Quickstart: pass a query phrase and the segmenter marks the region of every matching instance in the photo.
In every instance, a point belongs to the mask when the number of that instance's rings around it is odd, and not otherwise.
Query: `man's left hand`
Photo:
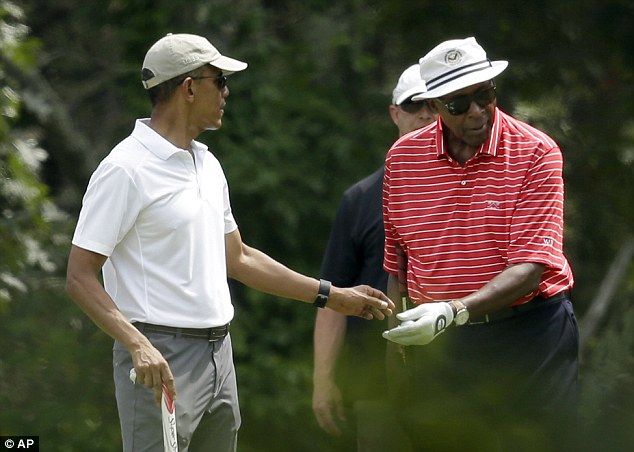
[[[449,303],[443,302],[436,302],[434,303],[425,303],[396,315],[397,318],[403,322],[399,326],[383,332],[383,337],[389,340],[402,345],[425,345],[429,343],[445,330],[454,320],[453,310]]]

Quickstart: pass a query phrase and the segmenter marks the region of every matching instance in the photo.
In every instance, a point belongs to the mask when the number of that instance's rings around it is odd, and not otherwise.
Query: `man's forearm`
[[[146,342],[145,338],[137,329],[133,327],[123,315],[97,278],[99,272],[107,257],[73,246],[69,256],[66,283],[66,290],[69,296],[92,321],[102,330],[114,339],[122,343],[130,350],[142,343]]]
[[[125,345],[129,350],[135,347],[139,341],[144,342],[145,338],[137,329],[133,327],[121,313],[96,279],[94,282],[88,282],[77,280],[69,280],[67,284],[67,291],[70,297],[95,324],[103,331],[111,337]]]
[[[539,284],[544,268],[543,264],[529,263],[522,263],[508,267],[478,290],[460,299],[467,307],[471,317],[475,317],[490,313],[510,305],[519,299],[536,290]],[[388,281],[388,298],[399,300],[400,296],[397,278],[390,274]],[[390,329],[398,324],[398,320],[394,317],[389,319]],[[397,311],[401,310],[401,303],[396,303]],[[435,300],[439,301],[451,301],[449,300]]]
[[[325,379],[334,380],[334,376],[336,365],[344,340],[346,332],[346,317],[329,309],[318,310],[316,317],[314,335],[314,380],[315,384]]]
[[[533,263],[523,263],[514,265],[508,267],[477,291],[460,299],[467,307],[471,317],[475,317],[493,312],[499,309],[510,305],[514,302],[537,289],[544,269],[544,265]]]
[[[321,282],[314,278],[303,275],[283,265],[259,250],[250,247],[243,243],[238,230],[226,235],[225,241],[226,247],[228,276],[237,280],[252,288],[274,295],[309,303],[315,302]],[[393,303],[379,290],[363,285],[352,288],[340,288],[333,285],[329,289],[326,306],[342,314],[358,316],[369,320],[373,318],[383,319],[387,315],[392,315]]]
[[[232,268],[229,276],[254,289],[281,297],[312,303],[316,297],[319,286],[319,282],[315,279],[301,274],[285,266],[259,250],[244,245],[244,250],[240,263]]]

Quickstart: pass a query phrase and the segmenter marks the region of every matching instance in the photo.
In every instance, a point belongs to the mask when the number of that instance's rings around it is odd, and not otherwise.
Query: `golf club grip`
[[[161,414],[163,430],[163,434],[164,452],[178,452],[178,439],[176,427],[175,407],[174,400],[169,396],[169,392],[165,384],[163,384],[162,389]]]
[[[408,298],[407,275],[407,256],[400,244],[396,243],[395,248],[397,258],[398,280],[398,286],[401,299],[402,307],[403,311],[407,310],[409,297]]]

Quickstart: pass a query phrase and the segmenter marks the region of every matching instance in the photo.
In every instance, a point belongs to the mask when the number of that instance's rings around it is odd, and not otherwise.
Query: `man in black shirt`
[[[341,443],[342,450],[351,451],[351,442],[356,442],[356,449],[363,452],[407,450],[405,445],[399,446],[398,427],[395,422],[387,422],[388,412],[380,387],[385,387],[385,357],[376,350],[384,350],[386,346],[381,334],[387,325],[386,321],[360,322],[348,318],[328,309],[317,312],[314,336],[315,351],[313,409],[320,427],[333,436],[343,436]],[[384,232],[382,214],[383,166],[346,190],[339,205],[322,264],[321,276],[340,286],[367,284],[382,290],[387,289],[387,274],[383,269]],[[401,136],[426,125],[436,119],[425,102],[412,102],[411,97],[425,90],[425,85],[421,83],[420,67],[417,63],[404,71],[395,87],[389,113]]]

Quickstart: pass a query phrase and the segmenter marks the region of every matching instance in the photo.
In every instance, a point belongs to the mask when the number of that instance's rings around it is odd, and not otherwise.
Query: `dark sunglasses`
[[[223,75],[222,71],[221,73],[218,74],[214,76],[208,76],[190,77],[195,80],[210,78],[215,80],[214,81],[219,91],[223,90],[226,87],[227,83],[227,77]]]
[[[451,115],[457,116],[466,113],[469,109],[472,102],[476,102],[480,107],[484,107],[490,104],[496,97],[496,87],[494,85],[490,87],[481,89],[470,95],[464,95],[458,96],[446,101],[438,99],[447,109]]]
[[[415,101],[408,99],[399,105],[401,109],[407,113],[412,114],[417,113],[423,109],[427,104],[426,100]]]

